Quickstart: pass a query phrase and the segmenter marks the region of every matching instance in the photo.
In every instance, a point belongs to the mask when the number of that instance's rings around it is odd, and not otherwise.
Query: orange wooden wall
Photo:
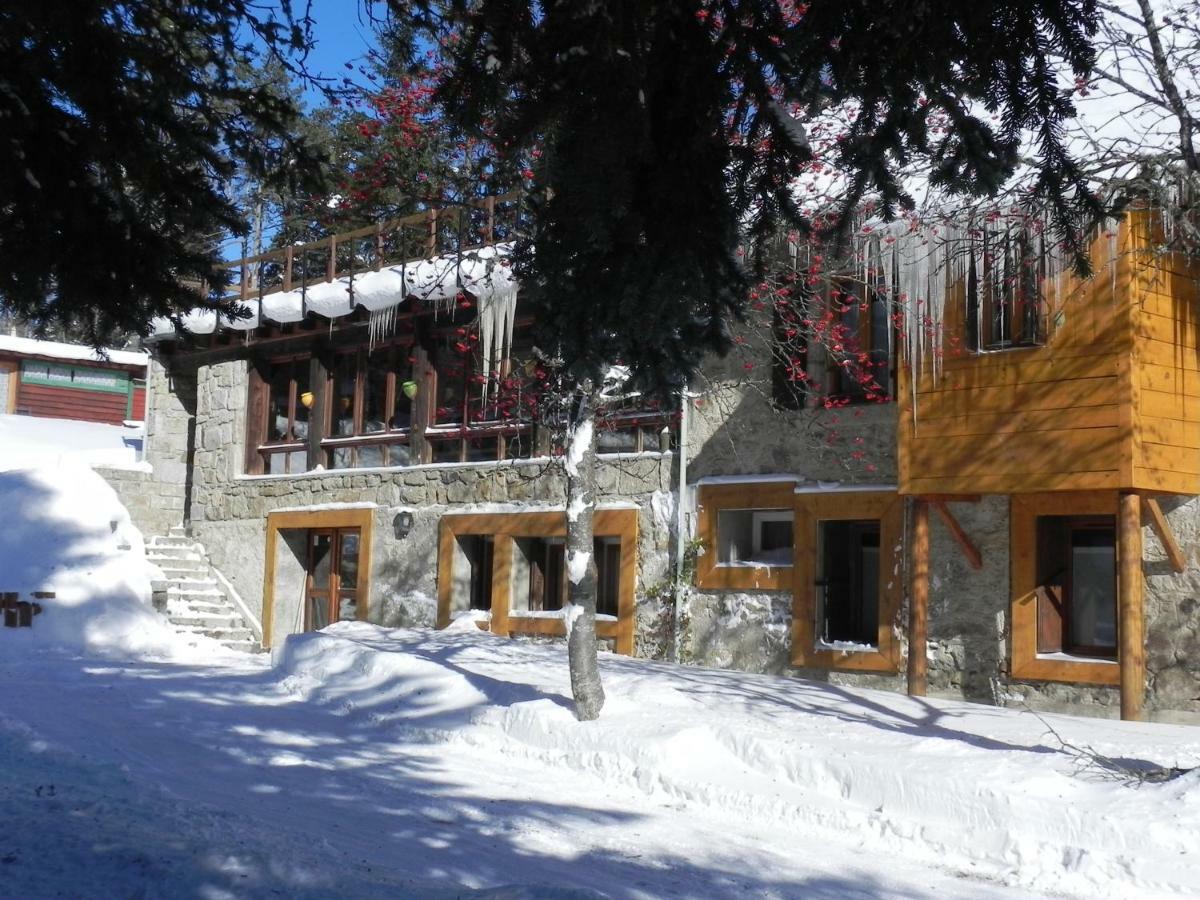
[[[1059,297],[1052,282],[1047,284],[1048,336],[1044,346],[978,354],[947,349],[936,377],[928,367],[917,375],[915,393],[910,376],[902,377],[899,447],[900,491],[909,494],[1023,493],[1044,491],[1135,488],[1200,494],[1200,334],[1195,277],[1177,260],[1149,253],[1153,218],[1146,212],[1127,215],[1113,240],[1101,233],[1091,245],[1092,278],[1065,277]],[[962,293],[946,302],[945,327],[947,346],[965,334]]]

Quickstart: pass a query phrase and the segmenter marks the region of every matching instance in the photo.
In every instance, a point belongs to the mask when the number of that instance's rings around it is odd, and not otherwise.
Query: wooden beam
[[[1122,492],[1119,499],[1118,532],[1117,544],[1118,556],[1118,586],[1120,697],[1121,719],[1126,720],[1142,721],[1145,688],[1144,617],[1142,561],[1141,498],[1136,493]]]
[[[982,554],[942,500],[932,501],[932,506],[937,512],[964,554],[972,568],[978,570],[982,568]]]
[[[930,547],[929,532],[929,505],[921,500],[917,500],[914,507],[912,587],[910,601],[909,630],[909,647],[907,667],[907,691],[910,696],[925,696],[927,692],[927,639]]]
[[[515,541],[511,534],[496,534],[493,539],[493,550],[490,607],[491,612],[490,629],[492,633],[502,636],[509,636],[509,615],[512,598],[512,575]]]
[[[1163,546],[1174,571],[1181,574],[1186,568],[1187,560],[1177,541],[1169,523],[1164,514],[1156,498],[1142,496],[1142,516],[1148,520],[1160,542]]]

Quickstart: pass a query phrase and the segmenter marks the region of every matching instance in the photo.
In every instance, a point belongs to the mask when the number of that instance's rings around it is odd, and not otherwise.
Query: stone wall
[[[171,527],[181,525],[184,520],[184,502],[182,493],[175,486],[160,480],[157,473],[146,469],[97,467],[96,470],[116,492],[122,504],[129,513],[133,523],[147,539],[156,535],[166,535]]]

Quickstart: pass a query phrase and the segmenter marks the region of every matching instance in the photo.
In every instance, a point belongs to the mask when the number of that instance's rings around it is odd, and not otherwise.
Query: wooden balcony
[[[958,285],[947,300],[943,325],[946,350],[936,375],[930,361],[915,376],[905,371],[900,384],[899,483],[901,494],[940,495],[1125,489],[1159,493],[1200,494],[1200,268],[1179,256],[1154,254],[1156,217],[1145,210],[1127,214],[1114,235],[1100,234],[1090,246],[1094,275],[1085,281],[1068,274],[1043,284],[1038,345],[976,351],[961,349],[967,330],[966,285]]]

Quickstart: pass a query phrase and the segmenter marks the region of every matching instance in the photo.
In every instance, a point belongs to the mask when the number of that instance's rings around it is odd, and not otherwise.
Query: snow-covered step
[[[217,580],[210,575],[210,568],[203,546],[188,535],[182,526],[175,526],[167,536],[153,536],[147,543],[147,560],[157,566],[163,577],[154,583],[154,590],[166,599],[161,609],[180,634],[202,636],[218,641],[230,649],[254,653],[261,649],[258,641],[241,613],[225,594]]]
[[[209,615],[171,615],[171,620],[175,625],[210,630],[247,630],[243,619],[239,616],[228,614],[211,614]]]

